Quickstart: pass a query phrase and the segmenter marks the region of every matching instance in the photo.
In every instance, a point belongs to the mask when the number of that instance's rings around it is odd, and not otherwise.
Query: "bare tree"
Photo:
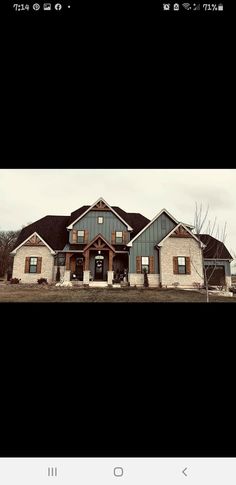
[[[214,221],[208,220],[209,206],[204,210],[202,203],[199,205],[195,202],[194,226],[195,230],[195,234],[201,241],[201,235],[203,234],[211,236],[212,238],[207,239],[204,241],[205,247],[204,252],[213,252],[213,258],[214,264],[210,267],[206,268],[204,261],[204,255],[202,250],[203,279],[206,289],[206,298],[209,303],[209,284],[212,277],[217,267],[217,260],[221,257],[225,242],[226,238],[226,222],[224,225],[222,229],[221,229],[216,217],[215,217]],[[191,257],[191,261],[194,267],[194,262]],[[198,271],[197,271],[200,277],[202,278]]]
[[[20,231],[0,231],[0,276],[3,277],[8,270],[11,269],[12,263],[12,259],[13,259],[10,254],[13,248],[18,236]]]
[[[231,252],[233,259],[233,269],[234,273],[232,274],[236,275],[236,253],[235,251],[231,251]]]

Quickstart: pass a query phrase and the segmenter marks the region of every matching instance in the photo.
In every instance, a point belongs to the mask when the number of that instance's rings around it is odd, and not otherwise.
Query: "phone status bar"
[[[190,12],[194,11],[195,12],[223,12],[224,10],[224,4],[222,3],[191,3],[187,2],[183,3],[169,3],[164,2],[163,4],[162,2],[162,10],[165,12],[182,12],[186,11]]]
[[[73,6],[69,3],[57,2],[53,3],[47,2],[42,3],[36,2],[31,4],[17,3],[13,3],[12,6],[13,11],[18,12],[58,12],[69,11],[72,7]]]

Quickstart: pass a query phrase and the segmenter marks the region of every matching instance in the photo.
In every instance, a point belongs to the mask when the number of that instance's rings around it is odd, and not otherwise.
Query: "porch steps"
[[[108,285],[109,284],[105,281],[91,281],[93,282],[89,282],[89,287],[94,287],[98,288],[107,287]]]

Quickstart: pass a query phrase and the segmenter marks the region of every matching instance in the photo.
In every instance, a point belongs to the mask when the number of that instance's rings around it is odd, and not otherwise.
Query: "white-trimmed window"
[[[83,230],[79,230],[77,234],[77,242],[83,244],[84,242],[85,231]]]
[[[186,258],[184,257],[178,257],[178,273],[181,274],[186,274]]]
[[[29,272],[32,273],[36,273],[37,271],[37,266],[38,258],[36,257],[30,257],[29,264]]]
[[[142,257],[141,266],[141,270],[143,274],[144,272],[145,270],[148,274],[149,272],[149,257]]]
[[[98,224],[103,224],[104,218],[101,216],[100,215],[97,219]]]
[[[116,243],[117,244],[122,244],[123,240],[123,235],[122,231],[116,231],[115,235]]]

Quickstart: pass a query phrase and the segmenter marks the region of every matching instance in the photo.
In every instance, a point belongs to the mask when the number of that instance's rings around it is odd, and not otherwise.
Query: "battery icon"
[[[223,4],[218,4],[218,11],[223,11]]]

